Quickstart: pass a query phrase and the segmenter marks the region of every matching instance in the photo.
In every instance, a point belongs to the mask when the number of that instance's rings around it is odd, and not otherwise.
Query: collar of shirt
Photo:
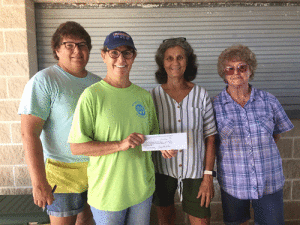
[[[226,92],[228,86],[226,86],[221,93],[222,102],[224,102],[224,104],[234,103],[235,102],[232,98],[227,92],[227,90]],[[251,93],[250,97],[249,102],[252,102],[256,100],[262,100],[262,97],[258,94],[257,89],[253,87],[253,86],[249,84],[249,85],[251,89]]]

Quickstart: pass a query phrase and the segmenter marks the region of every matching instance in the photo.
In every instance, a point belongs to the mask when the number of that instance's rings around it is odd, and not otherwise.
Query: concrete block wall
[[[33,0],[0,0],[0,103],[0,195],[17,194],[31,194],[31,185],[28,170],[24,158],[24,152],[22,147],[20,129],[20,117],[16,114],[24,86],[31,76],[37,72],[37,65],[35,31],[34,4]],[[300,224],[300,124],[300,120],[292,120],[295,127],[293,130],[283,135],[278,144],[283,161],[284,172],[286,179],[286,183],[284,189],[285,214],[286,224]],[[212,213],[212,224],[222,224],[222,212],[219,188],[215,180],[216,195],[211,205]],[[176,224],[189,224],[187,217],[182,211],[180,203],[177,198],[176,206],[177,212]],[[34,2],[59,2],[63,3],[70,2],[83,2],[76,0],[71,1],[61,0],[53,1],[45,0],[37,0]],[[156,220],[155,209],[152,209],[151,224],[157,224]],[[100,1],[105,2],[116,3],[125,1]],[[142,3],[150,3],[153,1],[134,1]],[[158,0],[156,2],[167,2],[169,1]],[[92,0],[88,2],[101,2]],[[208,2],[205,0],[201,2]]]
[[[37,67],[34,19],[34,6],[33,1],[17,0],[1,0],[0,3],[0,90],[0,194],[20,194],[31,193],[31,184],[27,167],[24,158],[24,152],[22,147],[20,131],[20,116],[17,115],[17,112],[24,86],[29,79],[31,73],[37,72]]]

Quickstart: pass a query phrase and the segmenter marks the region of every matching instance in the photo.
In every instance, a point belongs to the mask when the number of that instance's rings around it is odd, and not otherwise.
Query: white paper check
[[[172,133],[168,134],[149,135],[145,135],[145,141],[142,145],[142,151],[153,151],[179,149],[187,149],[187,133]]]

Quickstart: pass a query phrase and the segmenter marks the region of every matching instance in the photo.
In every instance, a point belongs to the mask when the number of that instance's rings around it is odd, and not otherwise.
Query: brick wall
[[[37,65],[35,41],[34,14],[34,7],[33,2],[22,0],[2,0],[0,3],[0,90],[0,194],[10,194],[31,193],[31,184],[26,164],[24,158],[24,153],[21,142],[20,127],[20,118],[17,114],[17,110],[24,87],[30,76],[30,74],[34,74],[37,70]]]
[[[0,101],[0,195],[9,194],[22,194],[31,193],[31,185],[22,147],[20,131],[20,118],[17,114],[17,111],[21,96],[25,84],[31,76],[37,72],[37,65],[34,17],[34,5],[32,0],[1,0],[0,3]],[[300,120],[292,120],[295,128],[291,131],[283,135],[278,144],[283,160],[283,164],[286,181],[284,189],[285,214],[286,224],[300,224]],[[213,215],[212,220],[213,224],[222,224],[222,213],[219,189],[215,181],[216,191],[216,195],[211,206]],[[177,201],[176,205],[177,211],[177,224],[188,224],[186,215],[182,212],[180,203]],[[152,212],[152,224],[156,224],[156,217],[154,209]],[[48,2],[45,0],[36,0],[36,2]],[[126,1],[110,1],[108,2],[127,2]],[[51,2],[68,2],[60,0]],[[170,1],[156,1],[161,3]]]

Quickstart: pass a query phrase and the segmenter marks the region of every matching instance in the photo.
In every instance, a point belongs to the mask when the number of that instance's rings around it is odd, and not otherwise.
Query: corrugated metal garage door
[[[71,20],[78,22],[85,27],[91,36],[93,47],[87,69],[102,77],[106,75],[106,67],[100,56],[100,51],[106,35],[115,30],[123,30],[132,35],[139,53],[131,70],[131,80],[136,84],[148,90],[156,86],[154,75],[156,68],[154,57],[156,50],[163,39],[174,37],[186,37],[196,52],[199,66],[198,75],[194,82],[206,88],[211,96],[218,94],[223,89],[224,84],[217,73],[217,59],[221,51],[233,44],[240,43],[248,46],[256,53],[258,61],[258,68],[252,84],[275,95],[283,105],[290,117],[300,117],[300,6],[296,5],[267,6],[263,5],[241,5],[222,8],[220,4],[213,7],[190,7],[172,5],[172,7],[155,7],[156,5],[149,5],[141,7],[117,7],[103,8],[99,6],[69,6],[42,4],[36,4],[37,41],[39,70],[56,63],[52,56],[50,44],[51,37],[58,25],[66,21]]]

